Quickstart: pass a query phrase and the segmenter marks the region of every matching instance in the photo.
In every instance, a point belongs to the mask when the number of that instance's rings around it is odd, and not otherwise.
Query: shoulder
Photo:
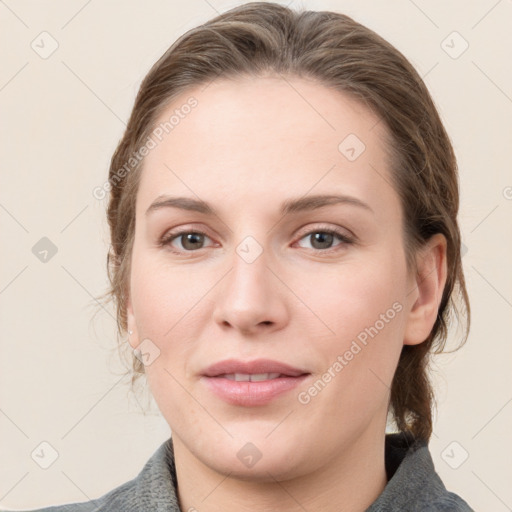
[[[424,512],[474,512],[464,500],[455,494],[448,491],[437,473],[426,441],[415,439],[409,434],[401,433],[386,435],[386,468],[388,475],[388,483],[382,493],[366,512],[389,512],[401,510],[412,510]]]
[[[43,509],[26,510],[21,512],[101,512],[133,511],[138,510],[137,503],[137,493],[135,492],[136,482],[136,478],[112,490],[103,496],[99,498],[83,502],[72,503],[42,508]],[[6,510],[0,510],[0,512],[11,512]]]
[[[176,489],[176,476],[175,472],[172,441],[169,437],[155,452],[135,478],[119,486],[98,498],[83,502],[65,504],[34,510],[27,510],[22,512],[133,512],[143,510],[158,510],[162,512],[179,512]],[[1,509],[0,512],[10,512]]]
[[[446,495],[436,500],[425,505],[424,512],[474,512],[474,510],[461,498],[455,494],[448,492],[447,491]]]

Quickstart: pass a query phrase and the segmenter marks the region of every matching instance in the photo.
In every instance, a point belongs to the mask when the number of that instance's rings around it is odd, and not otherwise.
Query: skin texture
[[[132,348],[149,339],[160,354],[145,367],[150,388],[173,433],[181,508],[204,511],[229,510],[340,510],[365,510],[385,488],[384,439],[391,382],[403,344],[424,342],[434,323],[446,276],[445,240],[437,234],[417,257],[417,274],[408,271],[405,258],[400,198],[392,185],[383,123],[361,104],[341,93],[304,79],[269,77],[254,79],[218,80],[206,87],[193,88],[174,100],[159,118],[167,121],[174,110],[194,95],[199,104],[146,156],[137,197],[136,224],[129,289],[128,320]],[[281,361],[311,373],[299,387],[262,406],[245,407],[228,404],[210,392],[201,379],[201,372],[209,365],[228,358],[250,361],[261,357]],[[319,194],[337,194],[355,197],[368,205],[335,204],[283,216],[279,210],[283,201]],[[163,194],[205,200],[216,210],[216,216],[164,206],[146,214],[150,205]],[[376,334],[337,372],[332,367],[365,329],[376,324],[383,314],[388,320]],[[356,134],[366,149],[352,162],[337,147],[350,134]],[[180,236],[162,247],[159,240],[176,229],[207,234],[187,251],[187,240]],[[262,456],[254,466],[248,468],[236,455],[246,443],[252,443]],[[297,398],[305,393],[331,367],[331,380],[305,404]],[[331,243],[315,244],[314,234],[327,229],[337,229],[353,243],[334,237]],[[237,246],[249,236],[253,238],[248,251],[263,250],[250,264],[237,253]],[[385,312],[395,308],[392,320]]]

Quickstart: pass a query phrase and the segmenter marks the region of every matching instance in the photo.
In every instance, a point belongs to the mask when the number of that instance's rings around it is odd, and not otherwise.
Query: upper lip
[[[308,372],[281,362],[267,359],[259,359],[251,361],[242,361],[234,359],[230,359],[215,363],[203,371],[203,375],[209,377],[214,377],[227,374],[254,374],[277,373],[281,374],[285,376],[296,377],[300,376]]]

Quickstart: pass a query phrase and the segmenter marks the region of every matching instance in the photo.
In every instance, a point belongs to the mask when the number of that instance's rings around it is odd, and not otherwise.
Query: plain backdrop
[[[108,240],[104,202],[94,198],[92,191],[106,181],[109,160],[125,127],[140,82],[155,61],[180,34],[241,2],[213,0],[147,1],[82,0],[45,2],[7,0],[0,2],[0,83],[1,155],[0,212],[1,234],[0,295],[0,502],[1,508],[19,509],[87,500],[101,495],[136,476],[150,456],[171,432],[152,401],[148,413],[141,413],[144,403],[129,393],[129,382],[117,357],[113,310],[100,308],[95,300],[107,287],[105,265]],[[510,373],[512,357],[512,176],[510,162],[512,111],[512,1],[370,0],[295,1],[290,6],[342,12],[380,33],[406,55],[426,81],[453,142],[461,171],[461,224],[465,252],[463,260],[473,311],[473,325],[467,345],[456,353],[436,357],[433,373],[439,403],[430,446],[436,468],[448,488],[464,497],[476,510],[512,511],[512,390]],[[457,334],[451,334],[450,346],[457,345]]]

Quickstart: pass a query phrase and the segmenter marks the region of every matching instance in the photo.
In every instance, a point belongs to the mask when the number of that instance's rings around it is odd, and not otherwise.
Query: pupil
[[[186,235],[185,236],[185,243],[183,243],[183,247],[187,248],[191,248],[193,249],[198,247],[195,245],[197,242],[201,242],[201,239],[202,235],[198,233],[190,233]]]
[[[328,246],[332,243],[333,235],[329,233],[318,232],[320,233],[314,233],[314,241],[313,246],[315,247],[315,243],[318,242],[320,243],[321,247],[316,247],[317,248],[328,248]]]

